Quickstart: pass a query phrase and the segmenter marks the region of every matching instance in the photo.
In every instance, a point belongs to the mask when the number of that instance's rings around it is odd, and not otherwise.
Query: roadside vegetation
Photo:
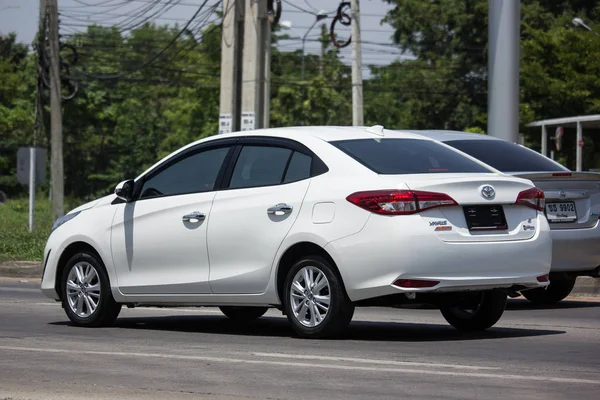
[[[28,217],[29,213],[28,198],[23,198],[10,200],[0,205],[0,262],[21,261],[41,261],[43,256],[43,250],[53,223],[52,216],[52,206],[46,194],[39,193],[36,200],[34,230],[33,233],[29,233]]]

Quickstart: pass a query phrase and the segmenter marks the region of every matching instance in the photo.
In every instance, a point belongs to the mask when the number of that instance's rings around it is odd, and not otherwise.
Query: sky
[[[83,30],[91,21],[107,25],[129,22],[123,15],[137,13],[145,7],[150,6],[157,1],[167,4],[170,0],[58,0],[62,35]],[[367,42],[363,44],[363,65],[383,65],[402,57],[398,49],[391,46],[393,30],[388,24],[380,24],[390,6],[382,0],[360,0],[361,11],[362,41]],[[18,41],[31,44],[37,30],[39,11],[39,0],[0,0],[0,35],[16,31]],[[290,21],[293,28],[285,33],[293,37],[303,36],[315,20],[316,13],[322,10],[329,16],[324,22],[329,26],[332,17],[341,0],[284,0],[281,21]],[[169,9],[165,6],[164,13],[155,21],[159,24],[185,24],[196,9],[205,0],[175,0],[176,5]],[[305,52],[315,53],[320,51],[320,43],[309,41],[320,36],[318,26],[308,33]],[[301,40],[286,40],[279,44],[280,51],[292,51],[301,48]],[[351,61],[351,45],[340,51],[346,63]],[[335,31],[341,36],[351,33],[349,28],[341,27]],[[208,4],[215,4],[218,0],[209,0]],[[152,16],[152,10],[147,15]]]

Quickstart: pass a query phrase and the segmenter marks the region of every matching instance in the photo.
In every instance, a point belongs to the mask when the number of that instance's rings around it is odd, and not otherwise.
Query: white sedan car
[[[58,220],[46,244],[42,292],[61,303],[68,317],[77,326],[96,326],[114,323],[122,306],[217,306],[231,319],[248,320],[262,316],[269,307],[280,308],[300,337],[322,337],[340,334],[350,323],[356,306],[391,305],[413,302],[437,305],[448,322],[462,330],[480,330],[493,326],[503,313],[508,295],[547,285],[552,245],[548,223],[544,215],[544,194],[527,180],[504,175],[446,145],[419,135],[388,131],[378,126],[370,128],[332,127],[280,128],[215,136],[192,143],[161,160],[136,179],[122,182],[111,195],[81,206]]]

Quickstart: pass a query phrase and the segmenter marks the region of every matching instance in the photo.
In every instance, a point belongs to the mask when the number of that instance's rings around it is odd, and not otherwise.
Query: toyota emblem
[[[482,187],[481,192],[482,196],[487,199],[491,199],[494,198],[495,194],[495,192],[494,188],[488,185]]]

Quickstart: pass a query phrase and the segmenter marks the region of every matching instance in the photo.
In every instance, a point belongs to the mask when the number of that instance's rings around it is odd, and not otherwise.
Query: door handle
[[[268,208],[267,213],[273,215],[282,215],[289,214],[293,211],[293,207],[284,203],[280,203],[272,207]]]
[[[199,213],[201,212],[194,211],[193,213],[187,214],[182,217],[183,222],[200,222],[204,220],[205,220],[206,216],[204,213]],[[196,220],[197,221],[192,221],[192,220]]]

